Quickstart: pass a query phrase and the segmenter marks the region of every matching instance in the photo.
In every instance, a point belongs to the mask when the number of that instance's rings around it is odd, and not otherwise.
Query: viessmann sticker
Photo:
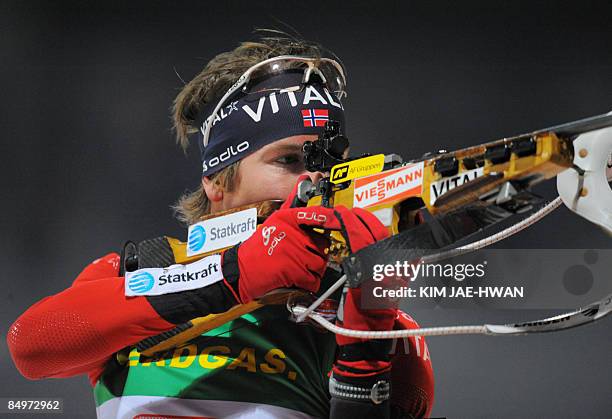
[[[221,255],[211,255],[191,264],[183,265],[173,265],[166,268],[145,268],[137,270],[133,272],[126,272],[125,277],[125,296],[159,295],[195,289],[210,285],[211,284],[223,280],[223,275],[221,271]]]
[[[257,208],[251,208],[249,209],[210,219],[191,225],[188,230],[187,249],[187,256],[193,256],[227,247],[233,246],[247,239],[256,231],[257,223]]]
[[[366,176],[381,172],[384,166],[384,154],[379,154],[377,155],[371,156],[336,165],[331,169],[330,178],[332,183],[336,184],[348,181],[359,177]]]
[[[419,196],[422,194],[423,172],[424,165],[422,161],[414,164],[366,177],[356,179],[355,181],[353,206],[363,208],[369,207],[397,199],[403,199],[414,196]]]

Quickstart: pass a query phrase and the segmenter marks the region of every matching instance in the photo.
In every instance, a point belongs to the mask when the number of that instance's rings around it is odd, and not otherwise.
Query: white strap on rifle
[[[307,316],[329,331],[333,333],[349,337],[365,339],[392,339],[419,336],[439,336],[479,334],[490,335],[518,335],[540,333],[558,331],[587,324],[603,318],[612,312],[612,293],[601,300],[580,309],[567,313],[548,318],[521,323],[496,325],[494,324],[432,327],[406,330],[380,331],[368,331],[348,329],[333,324],[315,312]],[[295,317],[304,313],[306,307],[298,305],[290,309]]]

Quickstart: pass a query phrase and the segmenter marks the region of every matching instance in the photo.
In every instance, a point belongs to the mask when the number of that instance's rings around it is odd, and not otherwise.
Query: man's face
[[[291,191],[299,176],[307,173],[315,183],[322,177],[321,173],[308,172],[304,169],[302,146],[305,141],[313,141],[317,139],[317,135],[299,135],[285,138],[265,146],[241,160],[239,167],[236,185],[232,192],[224,191],[222,200],[217,202],[211,200],[211,210],[215,212],[267,200],[285,200]]]

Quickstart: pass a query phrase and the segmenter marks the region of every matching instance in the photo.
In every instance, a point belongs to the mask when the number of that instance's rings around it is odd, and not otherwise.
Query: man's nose
[[[308,175],[310,179],[313,183],[314,184],[318,183],[323,177],[324,176],[322,172],[309,172],[307,171],[303,173],[307,175]]]

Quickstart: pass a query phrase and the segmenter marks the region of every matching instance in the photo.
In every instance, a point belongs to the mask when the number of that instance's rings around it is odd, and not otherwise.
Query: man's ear
[[[204,176],[202,179],[202,185],[208,199],[212,202],[219,202],[223,200],[223,190],[219,184],[212,180],[208,176]]]

